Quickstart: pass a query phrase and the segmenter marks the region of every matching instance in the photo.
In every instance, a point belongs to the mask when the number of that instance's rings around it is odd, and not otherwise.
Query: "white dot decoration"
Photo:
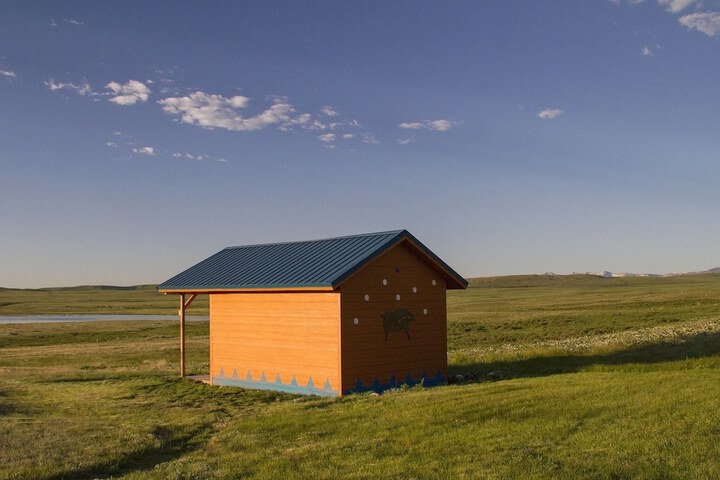
[[[396,298],[397,301],[400,301],[401,297],[400,294],[397,294],[395,298]]]
[[[356,316],[353,320],[353,322],[356,326],[357,325],[359,324],[359,320]]]
[[[417,293],[417,287],[413,286],[412,288],[412,292],[415,293]]]
[[[423,314],[426,315],[428,314],[428,309],[426,308],[423,309]]]
[[[435,286],[436,286],[436,280],[433,279],[432,281],[432,285]]]
[[[370,297],[369,294],[365,294],[364,296],[364,300],[367,301],[369,301]]]
[[[387,279],[383,279],[382,282],[385,287],[386,285],[387,287],[388,283]]]

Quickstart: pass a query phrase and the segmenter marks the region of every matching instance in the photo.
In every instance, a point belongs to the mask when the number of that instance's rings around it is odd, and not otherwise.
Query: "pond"
[[[153,321],[164,320],[171,320],[178,321],[178,315],[123,315],[101,314],[77,314],[75,315],[37,315],[15,316],[0,316],[0,324],[50,323],[71,322],[115,321],[128,321],[149,320]],[[208,316],[187,316],[185,320],[192,321],[208,321]]]

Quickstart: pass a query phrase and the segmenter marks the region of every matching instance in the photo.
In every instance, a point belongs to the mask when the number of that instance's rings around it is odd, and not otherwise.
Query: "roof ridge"
[[[239,249],[258,247],[276,246],[298,244],[322,242],[339,240],[353,238],[369,237],[374,236],[400,235],[408,231],[405,229],[401,229],[397,230],[392,230],[380,232],[376,232],[342,236],[317,239],[300,240],[292,241],[279,242],[261,243],[246,245],[229,246],[224,248],[224,250]]]

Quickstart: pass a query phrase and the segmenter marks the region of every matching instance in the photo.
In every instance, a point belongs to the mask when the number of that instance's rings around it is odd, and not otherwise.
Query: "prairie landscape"
[[[125,288],[101,287],[37,290],[0,289],[0,315],[59,313],[128,313],[128,320],[110,322],[0,325],[0,479],[55,479],[114,478],[130,479],[275,478],[700,479],[720,479],[720,275],[695,275],[655,278],[612,278],[540,275],[471,280],[470,289],[448,292],[450,386],[400,388],[380,395],[364,394],[332,399],[209,386],[178,377],[178,325],[172,321],[134,321],[131,314],[176,313],[176,298],[158,295],[151,286]],[[188,323],[188,370],[190,374],[208,373],[208,322]],[[207,304],[195,302],[190,314],[207,314]]]

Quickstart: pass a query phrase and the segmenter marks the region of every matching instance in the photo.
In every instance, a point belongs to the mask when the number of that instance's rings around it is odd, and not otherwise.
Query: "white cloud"
[[[677,13],[691,6],[697,2],[697,0],[658,0],[659,4],[666,7],[667,11],[673,13]]]
[[[56,83],[51,79],[48,81],[44,82],[44,85],[52,91],[62,90],[64,89],[74,91],[78,94],[83,96],[93,94],[92,90],[89,84],[85,83],[81,84],[77,84],[70,82],[60,82]]]
[[[398,125],[399,128],[412,130],[427,129],[433,131],[444,132],[449,130],[459,123],[448,120],[442,119],[437,120],[426,120],[414,122],[405,122]]]
[[[452,128],[456,123],[450,121],[440,119],[442,120],[437,120],[431,121],[429,125],[431,130],[443,132],[448,130]]]
[[[641,49],[642,56],[653,56],[654,54],[654,52],[648,47],[646,46]]]
[[[109,101],[119,105],[132,105],[138,102],[146,102],[148,99],[151,92],[149,88],[141,82],[136,80],[130,80],[124,84],[121,84],[117,82],[111,82],[106,85],[105,88],[111,90]]]
[[[303,113],[292,118],[278,127],[282,131],[289,131],[296,127],[298,127],[304,130],[313,131],[319,131],[326,130],[329,126],[312,117],[312,115],[308,113]]]
[[[86,24],[82,22],[75,19],[73,19],[63,18],[63,21],[72,25],[77,26],[83,26]]]
[[[339,114],[333,107],[329,106],[325,106],[320,110],[325,116],[330,117],[334,117],[339,115]]]
[[[542,119],[553,119],[559,116],[564,113],[563,110],[559,109],[546,109],[540,112],[539,111],[538,117]]]
[[[3,76],[11,78],[16,78],[17,76],[15,73],[15,72],[7,70],[0,70],[0,76]]]
[[[336,137],[336,135],[332,133],[331,133],[326,134],[317,136],[319,137],[317,138],[323,142],[329,143],[335,141]]]
[[[135,153],[148,155],[152,156],[156,155],[156,152],[154,148],[149,146],[145,146],[147,147],[136,148],[132,148],[132,151]]]
[[[406,138],[404,139],[400,139],[398,140],[398,144],[403,145],[409,144],[413,142],[415,140],[412,138]]]
[[[351,139],[355,137],[355,135],[353,134],[347,133],[349,134],[343,134],[342,137],[344,139]]]
[[[698,30],[703,33],[711,37],[720,34],[720,12],[700,12],[698,13],[689,14],[679,18],[679,22],[683,25],[689,28]]]
[[[252,131],[262,129],[270,125],[279,124],[284,124],[292,120],[290,116],[294,111],[294,107],[282,99],[276,98],[274,104],[259,114],[251,117],[243,117],[238,110],[246,107],[249,103],[249,99],[243,96],[225,97],[198,91],[184,97],[169,97],[158,102],[166,113],[180,116],[181,122],[210,129],[219,128],[235,131]]]
[[[116,148],[118,147],[117,143],[113,142],[106,142],[105,145],[111,148]]]
[[[425,124],[420,122],[406,122],[398,125],[399,128],[406,129],[421,129],[425,127]]]

